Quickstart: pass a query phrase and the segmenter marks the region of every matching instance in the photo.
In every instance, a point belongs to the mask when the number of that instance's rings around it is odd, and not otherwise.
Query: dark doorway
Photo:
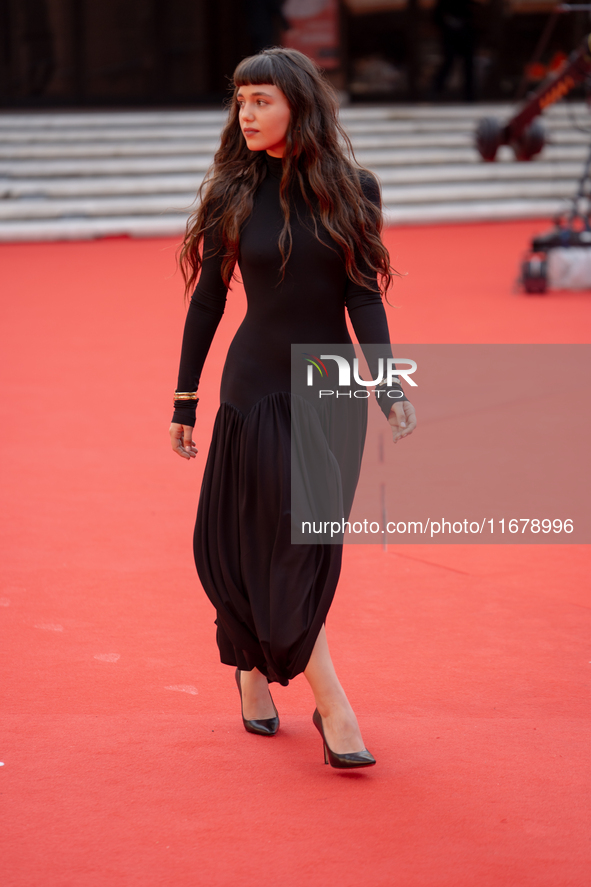
[[[0,98],[4,106],[178,105],[219,101],[226,94],[227,78],[238,61],[251,50],[244,0],[0,0]]]

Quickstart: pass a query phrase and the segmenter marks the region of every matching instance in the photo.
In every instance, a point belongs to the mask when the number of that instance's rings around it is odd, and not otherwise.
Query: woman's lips
[[[258,133],[259,131],[255,129],[247,128],[246,127],[243,131],[244,135],[253,135]]]

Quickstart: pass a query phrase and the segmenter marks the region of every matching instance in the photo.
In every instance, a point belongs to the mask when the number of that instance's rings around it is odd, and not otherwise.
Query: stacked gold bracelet
[[[197,392],[182,392],[174,391],[173,403],[179,401],[198,401]]]
[[[387,379],[383,380],[374,387],[377,389],[388,388],[392,387],[393,388],[398,388],[402,390],[402,386],[397,376],[396,381],[392,380],[389,385]]]

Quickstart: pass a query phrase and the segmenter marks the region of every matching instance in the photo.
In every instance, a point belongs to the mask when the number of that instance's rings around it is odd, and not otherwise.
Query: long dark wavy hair
[[[249,151],[240,128],[237,95],[240,86],[271,84],[282,90],[292,111],[286,137],[280,193],[284,222],[279,241],[283,275],[291,252],[290,204],[289,195],[293,188],[299,188],[312,214],[317,238],[319,221],[342,251],[348,276],[362,286],[372,285],[371,278],[378,277],[381,290],[386,293],[396,272],[390,266],[389,254],[381,240],[382,213],[363,193],[360,182],[363,171],[356,163],[350,141],[338,120],[338,101],[334,89],[308,57],[294,49],[271,47],[241,61],[234,72],[228,119],[221,135],[221,144],[198,193],[198,207],[189,217],[179,257],[187,297],[197,280],[202,263],[203,239],[208,230],[216,229],[216,240],[223,255],[222,277],[229,286],[238,256],[240,230],[252,211],[254,194],[267,173],[264,151]]]

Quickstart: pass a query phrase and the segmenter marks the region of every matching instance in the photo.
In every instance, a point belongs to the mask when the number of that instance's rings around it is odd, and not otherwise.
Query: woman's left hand
[[[392,428],[393,438],[394,443],[412,433],[416,426],[416,414],[413,405],[407,401],[403,401],[393,405],[389,414],[388,421]]]

